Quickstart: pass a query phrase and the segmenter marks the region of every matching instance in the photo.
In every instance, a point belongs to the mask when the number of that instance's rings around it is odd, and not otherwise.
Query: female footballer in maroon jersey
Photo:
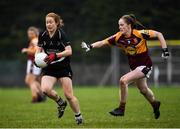
[[[167,47],[166,42],[163,36],[160,32],[152,30],[137,30],[137,25],[143,27],[136,19],[134,15],[125,15],[120,18],[118,22],[120,31],[118,32],[114,35],[104,40],[100,41],[98,41],[89,45],[84,42],[82,42],[81,47],[86,50],[86,52],[92,49],[93,48],[99,48],[106,45],[116,46],[124,50],[124,51],[128,58],[131,71],[126,74],[120,78],[119,82],[120,88],[119,94],[120,98],[120,102],[119,107],[110,112],[111,115],[116,116],[124,116],[126,103],[128,94],[128,86],[129,84],[134,82],[137,86],[140,91],[149,102],[151,105],[153,109],[155,119],[158,119],[160,115],[160,101],[156,100],[153,93],[150,89],[147,84],[147,79],[150,75],[152,70],[152,62],[150,56],[149,58],[148,50],[146,42],[147,39],[152,38],[157,38],[160,42],[162,49],[162,57],[166,59],[169,55],[169,53]]]
[[[35,66],[33,62],[34,62],[34,54],[35,54],[38,41],[39,30],[35,27],[29,27],[27,31],[27,33],[29,40],[29,46],[27,48],[23,48],[22,51],[22,53],[26,53],[28,57],[27,66],[25,81],[28,86],[30,87],[32,96],[32,103],[40,102],[45,100],[45,98],[42,92],[40,87],[40,83],[38,79],[38,77],[39,77],[41,73],[41,69]]]

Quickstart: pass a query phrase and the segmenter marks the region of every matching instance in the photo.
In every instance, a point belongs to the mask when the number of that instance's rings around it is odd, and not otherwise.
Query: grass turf
[[[62,119],[57,119],[56,105],[54,102],[48,99],[47,102],[38,104],[30,104],[30,93],[29,89],[20,89],[16,88],[12,89],[0,89],[0,128],[6,128],[4,127],[15,128],[37,128],[41,127],[43,128],[47,127],[56,128],[87,128],[91,127],[96,128],[127,128],[125,127],[132,128],[130,127],[139,128],[167,128],[180,127],[180,88],[176,87],[169,87],[153,88],[153,90],[157,99],[161,100],[161,117],[157,120],[155,120],[153,115],[152,110],[149,104],[136,88],[129,88],[129,93],[128,102],[126,108],[126,113],[124,117],[115,117],[111,116],[108,112],[118,106],[119,101],[118,98],[118,87],[98,88],[94,87],[90,88],[85,87],[83,88],[75,88],[74,91],[80,102],[81,108],[82,113],[85,120],[83,125],[78,126],[75,122],[74,115],[69,106],[68,106]],[[62,95],[62,91],[58,87],[57,91]]]

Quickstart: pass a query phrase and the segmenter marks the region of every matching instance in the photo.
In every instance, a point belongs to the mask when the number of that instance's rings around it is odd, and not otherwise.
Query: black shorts
[[[49,76],[56,77],[58,79],[64,77],[69,77],[71,80],[73,76],[73,73],[70,66],[66,66],[68,67],[64,67],[52,68],[48,68],[48,67],[44,69],[43,70],[42,72],[44,77],[46,75]]]

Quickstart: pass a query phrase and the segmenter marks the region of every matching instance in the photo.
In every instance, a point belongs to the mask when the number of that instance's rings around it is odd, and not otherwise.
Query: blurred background
[[[98,50],[93,50],[88,53],[82,52],[80,45],[82,40],[90,43],[101,40],[114,34],[118,31],[118,20],[122,15],[132,13],[136,15],[137,19],[143,23],[143,25],[150,29],[154,29],[162,32],[167,40],[171,54],[171,57],[166,61],[161,59],[161,49],[158,41],[149,41],[149,52],[153,60],[154,68],[149,83],[156,86],[163,85],[176,85],[180,83],[180,49],[179,45],[180,33],[179,35],[180,25],[180,0],[99,0],[37,0],[39,1],[31,0],[1,0],[0,3],[0,60],[0,87],[24,86],[24,78],[26,70],[26,64],[27,56],[20,53],[22,48],[28,46],[28,40],[26,32],[29,26],[35,26],[43,30],[45,29],[45,17],[47,13],[52,12],[60,14],[63,19],[65,24],[64,28],[71,42],[73,50],[72,62],[72,66],[74,74],[74,84],[79,86],[92,85],[106,86],[111,85],[117,85],[119,77],[129,71],[129,68],[126,56],[116,48],[110,48],[106,47]]]

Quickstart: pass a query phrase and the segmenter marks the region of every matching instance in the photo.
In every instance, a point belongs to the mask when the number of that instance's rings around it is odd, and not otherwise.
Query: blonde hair
[[[39,29],[33,26],[30,26],[27,31],[33,31],[37,37],[39,34]]]
[[[59,28],[63,26],[64,26],[64,24],[62,18],[60,17],[61,16],[55,13],[51,12],[52,13],[49,13],[45,16],[48,17],[52,17],[57,24],[57,28]]]

